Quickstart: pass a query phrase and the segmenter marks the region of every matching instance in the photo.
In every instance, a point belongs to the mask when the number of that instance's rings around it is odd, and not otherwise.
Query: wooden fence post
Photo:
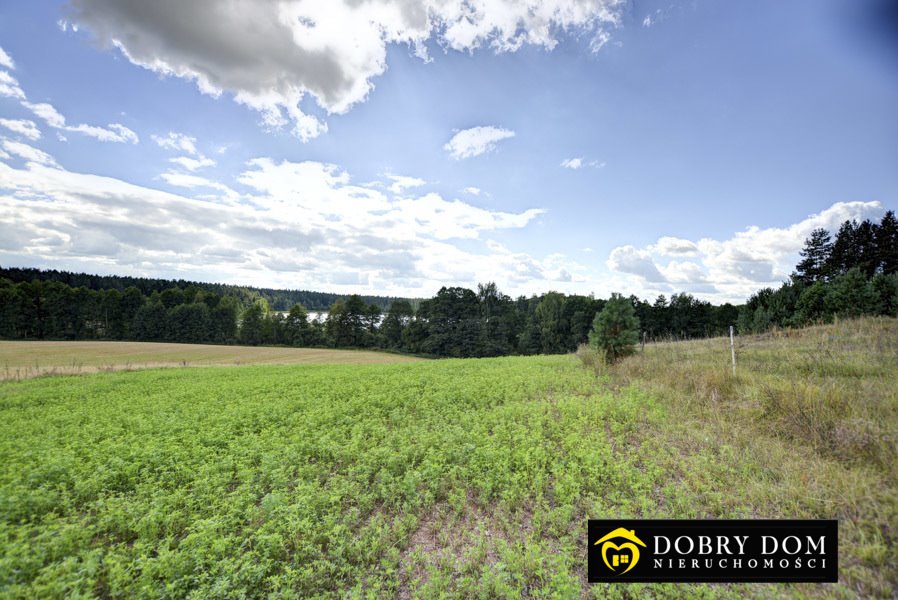
[[[734,328],[732,325],[729,327],[730,337],[731,352],[732,362],[732,371],[734,378],[736,375],[736,359],[734,341]]]

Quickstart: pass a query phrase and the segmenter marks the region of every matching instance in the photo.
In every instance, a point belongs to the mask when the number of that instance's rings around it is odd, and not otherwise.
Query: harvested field
[[[130,370],[157,367],[218,366],[276,364],[381,364],[417,361],[422,359],[385,352],[281,347],[257,347],[143,342],[84,341],[0,341],[0,379],[21,379],[50,374],[74,374],[104,371]]]

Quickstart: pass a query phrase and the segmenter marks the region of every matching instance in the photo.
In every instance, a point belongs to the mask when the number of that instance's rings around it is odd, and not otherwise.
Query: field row
[[[230,366],[261,364],[379,364],[419,361],[414,357],[383,352],[282,347],[265,347],[139,342],[73,341],[0,341],[0,379],[21,379],[50,374],[76,374],[103,371],[131,370],[155,367]]]

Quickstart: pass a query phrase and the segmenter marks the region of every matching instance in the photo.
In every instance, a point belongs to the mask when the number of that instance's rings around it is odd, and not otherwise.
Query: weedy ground
[[[23,379],[46,375],[79,374],[103,371],[132,370],[159,367],[228,366],[259,364],[378,364],[421,360],[414,357],[374,351],[276,347],[264,347],[138,342],[92,341],[0,341],[0,380]]]
[[[52,377],[0,384],[0,597],[421,597],[543,598],[614,597],[894,597],[898,588],[898,453],[898,320],[871,319],[737,340],[737,377],[730,372],[728,340],[653,345],[613,367],[605,367],[594,355],[431,361],[405,364],[176,369]],[[840,518],[840,580],[839,584],[659,585],[586,584],[586,519],[618,517],[673,518]]]

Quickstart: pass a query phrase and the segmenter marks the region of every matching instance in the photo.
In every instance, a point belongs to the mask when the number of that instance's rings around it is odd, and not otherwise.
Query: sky
[[[898,12],[888,0],[666,0],[194,0],[73,0],[0,3],[0,265],[379,295],[430,297],[442,287],[493,281],[510,296],[558,291],[607,297],[612,291],[646,298],[682,292],[716,303],[743,301],[759,288],[776,287],[791,274],[805,238],[818,226],[835,231],[844,219],[877,219],[898,205]]]

